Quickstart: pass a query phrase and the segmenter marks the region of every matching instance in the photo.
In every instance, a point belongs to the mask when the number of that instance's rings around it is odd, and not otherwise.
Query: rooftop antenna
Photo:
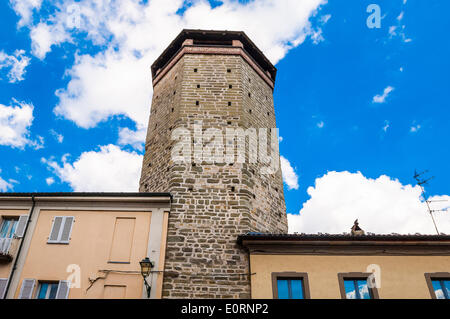
[[[435,210],[431,209],[430,204],[430,203],[435,202],[446,201],[444,200],[430,200],[426,197],[425,192],[424,185],[427,185],[429,181],[435,178],[434,176],[433,176],[429,178],[424,178],[423,175],[429,172],[428,171],[428,170],[418,173],[416,169],[414,172],[414,178],[417,182],[417,185],[421,188],[422,194],[421,194],[427,206],[428,211],[432,219],[435,228],[438,235],[440,234],[437,227],[433,214],[433,212],[445,211],[447,210]]]

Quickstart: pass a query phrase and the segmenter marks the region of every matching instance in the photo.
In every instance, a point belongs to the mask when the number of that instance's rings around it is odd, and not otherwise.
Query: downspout
[[[35,206],[35,198],[33,194],[31,197],[32,202],[32,206],[28,217],[27,223],[25,227],[24,234],[21,240],[16,256],[13,267],[10,274],[7,285],[4,295],[3,299],[7,299],[6,298],[8,294],[12,278],[13,278],[17,265],[25,238],[27,234],[28,227],[31,220],[32,216]]]

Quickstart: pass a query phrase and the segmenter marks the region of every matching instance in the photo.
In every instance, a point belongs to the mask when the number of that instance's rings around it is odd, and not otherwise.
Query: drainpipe
[[[17,253],[11,273],[9,277],[6,289],[4,295],[3,299],[6,299],[8,294],[11,282],[15,272],[20,255],[22,249],[23,243],[27,234],[28,227],[31,220],[32,216],[35,206],[35,198],[33,194],[31,197],[32,202],[32,206],[29,214],[27,223],[25,227],[24,234],[21,240]]]

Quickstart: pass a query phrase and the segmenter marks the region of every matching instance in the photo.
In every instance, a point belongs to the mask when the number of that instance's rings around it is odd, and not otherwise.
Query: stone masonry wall
[[[203,129],[210,127],[219,128],[233,127],[276,128],[273,104],[272,90],[250,66],[239,55],[186,54],[177,63],[155,86],[140,185],[140,192],[172,192],[173,202],[169,220],[163,292],[163,298],[250,298],[249,263],[247,253],[236,245],[237,236],[250,231],[287,233],[287,224],[281,170],[274,174],[260,174],[260,163],[209,164],[203,163],[175,164],[171,158],[171,150],[175,142],[171,140],[172,131],[179,126],[193,130],[194,124],[202,123]]]

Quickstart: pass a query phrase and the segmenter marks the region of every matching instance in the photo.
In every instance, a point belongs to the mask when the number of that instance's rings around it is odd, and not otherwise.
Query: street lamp
[[[148,277],[151,271],[151,267],[152,269],[154,267],[154,263],[147,257],[140,261],[141,271],[141,275],[142,275],[144,279],[144,283],[146,288],[147,294],[147,298],[151,298],[150,297],[151,286],[148,283],[146,278]]]

